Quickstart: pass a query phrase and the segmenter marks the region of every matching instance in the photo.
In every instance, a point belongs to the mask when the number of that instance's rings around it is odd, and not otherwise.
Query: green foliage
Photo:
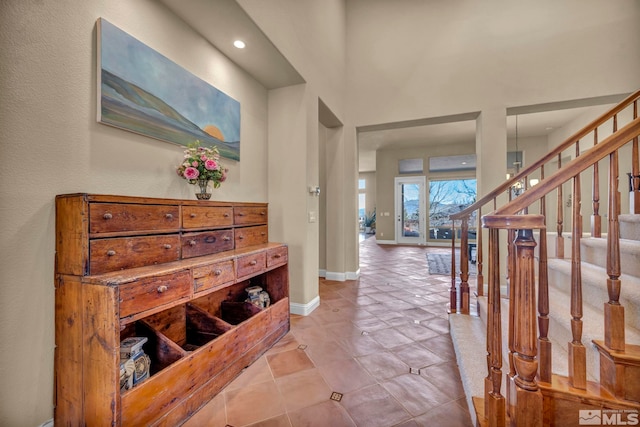
[[[374,227],[376,222],[376,212],[375,207],[372,212],[366,214],[364,220],[364,226],[367,227]]]

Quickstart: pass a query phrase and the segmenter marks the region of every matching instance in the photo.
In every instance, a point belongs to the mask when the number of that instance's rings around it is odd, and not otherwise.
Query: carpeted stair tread
[[[608,301],[607,282],[607,274],[604,268],[588,263],[582,263],[581,267],[583,302],[584,306],[590,306],[601,312],[604,303]],[[622,283],[621,288],[620,302],[625,308],[625,323],[630,327],[640,330],[640,278],[634,276],[622,275],[620,279]],[[566,294],[570,294],[571,278],[571,261],[567,259],[554,259],[548,259],[549,288],[555,288]]]
[[[475,412],[472,400],[472,396],[484,396],[484,378],[487,374],[486,349],[486,331],[485,326],[479,317],[459,314],[453,314],[449,316],[450,332],[454,346],[458,365],[467,403],[472,420],[472,425],[476,425]]]

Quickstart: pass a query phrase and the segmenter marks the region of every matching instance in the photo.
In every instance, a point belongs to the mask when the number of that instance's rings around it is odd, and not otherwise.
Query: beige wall
[[[83,192],[193,199],[194,188],[176,175],[174,169],[182,157],[182,149],[174,145],[96,123],[95,21],[99,16],[104,18],[240,102],[242,119],[241,163],[225,161],[230,170],[229,179],[212,196],[219,200],[267,201],[267,91],[163,7],[154,1],[117,1],[45,2],[11,0],[0,2],[0,124],[0,156],[3,166],[0,170],[2,252],[0,258],[0,305],[1,353],[0,426],[37,426],[52,417],[54,329],[54,198],[56,194]]]

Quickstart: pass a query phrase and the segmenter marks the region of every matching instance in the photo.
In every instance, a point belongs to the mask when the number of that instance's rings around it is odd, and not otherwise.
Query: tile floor
[[[354,426],[368,427],[415,426],[462,427],[471,425],[450,336],[446,310],[450,280],[448,276],[428,275],[425,251],[442,251],[448,249],[377,245],[374,237],[360,241],[360,258],[361,276],[359,280],[342,282],[320,280],[321,306],[307,317],[292,315],[290,332],[188,421],[184,425],[188,427],[212,426],[217,427],[293,427],[304,426],[331,427]]]

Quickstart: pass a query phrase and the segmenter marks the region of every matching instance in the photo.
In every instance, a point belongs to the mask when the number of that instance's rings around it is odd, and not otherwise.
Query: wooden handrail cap
[[[482,227],[485,228],[512,229],[546,229],[545,220],[544,215],[534,214],[528,214],[524,215],[484,215],[482,218]]]

